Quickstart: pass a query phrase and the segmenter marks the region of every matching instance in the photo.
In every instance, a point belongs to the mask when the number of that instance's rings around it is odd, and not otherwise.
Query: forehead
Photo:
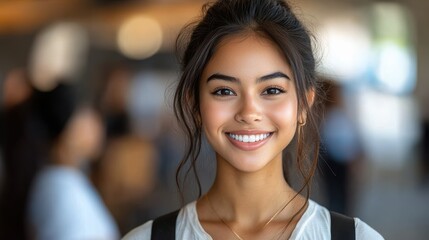
[[[283,71],[292,77],[292,71],[287,61],[280,48],[276,44],[266,37],[261,36],[257,34],[247,34],[245,35],[235,35],[224,38],[218,45],[213,55],[203,71],[203,78],[209,74],[218,73],[229,74],[236,77],[247,77],[252,78],[265,75],[268,73],[279,71]]]

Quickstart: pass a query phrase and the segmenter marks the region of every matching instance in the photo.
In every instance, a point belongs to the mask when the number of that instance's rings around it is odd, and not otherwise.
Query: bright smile
[[[254,132],[250,133],[244,132],[228,132],[226,134],[231,143],[238,148],[242,150],[249,151],[258,149],[260,147],[266,143],[272,135],[274,133],[270,132]]]
[[[261,134],[251,135],[240,135],[236,134],[228,133],[229,136],[235,140],[246,143],[251,142],[258,142],[263,140],[269,137],[270,135],[270,133]]]

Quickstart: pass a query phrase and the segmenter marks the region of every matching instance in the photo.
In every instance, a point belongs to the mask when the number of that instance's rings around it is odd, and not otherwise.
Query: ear
[[[310,88],[306,93],[306,97],[309,108],[310,108],[313,106],[315,99],[315,92],[314,88]],[[300,114],[300,115],[298,119],[298,123],[303,126],[304,125],[306,124],[307,116],[307,111],[303,109]]]
[[[310,88],[306,93],[307,102],[308,102],[310,109],[313,106],[315,98],[315,90],[314,88]]]

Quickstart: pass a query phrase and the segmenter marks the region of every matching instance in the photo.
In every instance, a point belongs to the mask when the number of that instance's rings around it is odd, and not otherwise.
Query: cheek
[[[297,102],[295,101],[283,101],[285,102],[275,104],[271,106],[269,115],[270,114],[271,118],[277,126],[281,128],[285,128],[286,127],[291,129],[289,130],[295,129],[297,122]]]
[[[205,101],[203,98],[201,101],[201,114],[202,124],[207,133],[216,131],[224,124],[233,116],[233,111],[229,105],[221,102],[209,101],[211,100]]]

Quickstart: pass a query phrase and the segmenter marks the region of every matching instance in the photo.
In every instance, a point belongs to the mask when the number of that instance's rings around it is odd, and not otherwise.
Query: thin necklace
[[[290,224],[296,216],[298,216],[300,212],[305,211],[305,207],[307,206],[307,202],[305,203],[304,204],[303,208],[300,209],[292,218],[285,226],[281,229],[280,234],[276,235],[278,236],[273,238],[273,239],[277,239],[277,240],[281,238],[286,231]],[[292,197],[294,198],[297,196]],[[292,234],[291,232],[290,234]]]
[[[208,194],[205,194],[206,197],[210,207],[212,210],[225,226],[234,234],[236,238],[240,240],[245,240],[236,232],[235,232],[233,228],[228,224],[226,222],[218,213],[214,208],[209,198]],[[285,209],[290,203],[294,198],[295,200],[296,195],[293,197],[278,209],[270,219],[265,223],[261,229],[261,230],[265,228],[268,225]]]

